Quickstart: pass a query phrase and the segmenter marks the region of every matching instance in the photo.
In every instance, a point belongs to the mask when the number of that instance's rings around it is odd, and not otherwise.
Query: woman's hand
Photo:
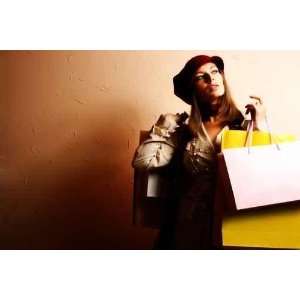
[[[260,127],[259,124],[263,124],[261,123],[265,122],[266,116],[266,110],[265,106],[264,106],[261,98],[260,97],[251,95],[252,96],[248,96],[251,98],[251,102],[245,106],[246,110],[246,114],[249,114],[250,112],[251,118],[254,122],[254,128],[258,128]]]

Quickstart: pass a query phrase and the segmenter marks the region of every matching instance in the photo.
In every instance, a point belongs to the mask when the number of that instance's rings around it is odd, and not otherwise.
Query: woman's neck
[[[200,111],[202,111],[202,115],[203,121],[210,122],[215,122],[217,121],[219,117],[219,113],[220,107],[219,105],[211,105],[203,104],[205,105],[200,105]]]
[[[208,120],[207,121],[207,122],[212,123],[217,123],[218,122],[217,118],[218,120],[217,116],[210,116]]]
[[[204,123],[212,123],[212,124],[216,123],[220,123],[221,121],[218,114],[208,114],[210,115],[203,116],[202,120],[203,120]]]

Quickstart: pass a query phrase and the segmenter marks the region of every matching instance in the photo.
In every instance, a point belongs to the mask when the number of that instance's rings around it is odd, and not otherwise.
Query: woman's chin
[[[220,91],[221,92],[216,91],[212,93],[211,92],[210,97],[213,99],[217,99],[223,96],[224,94],[224,93]]]

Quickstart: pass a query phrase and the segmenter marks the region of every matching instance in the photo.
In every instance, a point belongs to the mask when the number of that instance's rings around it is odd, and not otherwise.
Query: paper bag
[[[288,134],[270,134],[269,132],[255,131],[252,134],[252,142],[250,146],[263,145],[267,145],[272,144],[272,141],[276,141],[276,143],[280,143],[289,142],[295,141],[295,136]],[[224,130],[222,137],[221,146],[221,150],[232,148],[237,148],[244,147],[246,143],[247,131],[237,130]]]
[[[249,148],[240,148],[223,150],[224,159],[237,209],[243,209],[281,203],[293,201],[300,199],[300,159],[298,158],[300,151],[300,142],[290,142],[292,143],[280,144],[279,150],[273,145],[261,146],[257,146]]]

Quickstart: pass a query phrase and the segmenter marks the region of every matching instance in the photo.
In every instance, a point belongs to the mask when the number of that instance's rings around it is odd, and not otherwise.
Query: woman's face
[[[208,100],[212,104],[216,102],[218,98],[224,95],[225,89],[222,75],[217,67],[214,63],[209,62],[203,65],[197,69],[194,75],[193,80],[195,91],[197,98],[204,99]]]

